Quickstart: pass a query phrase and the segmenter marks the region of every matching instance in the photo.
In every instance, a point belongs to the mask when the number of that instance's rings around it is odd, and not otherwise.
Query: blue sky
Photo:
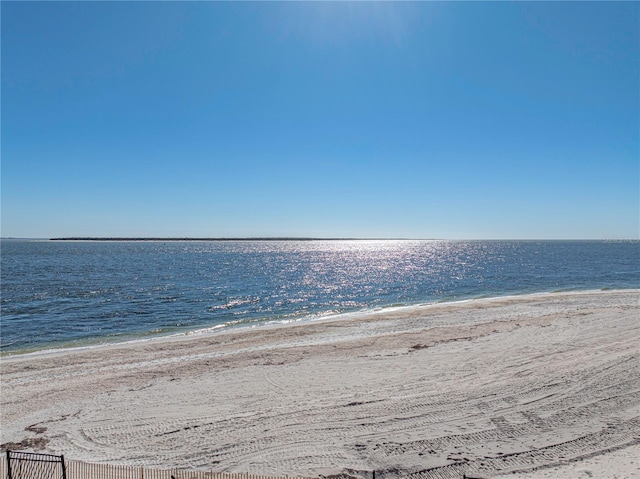
[[[1,6],[2,36],[2,235],[24,237],[89,236],[268,236],[472,238],[640,238],[639,2],[429,2],[377,3],[307,2],[2,2]]]

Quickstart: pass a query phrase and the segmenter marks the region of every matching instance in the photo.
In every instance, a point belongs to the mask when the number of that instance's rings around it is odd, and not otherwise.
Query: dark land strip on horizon
[[[328,238],[316,237],[208,237],[204,238],[184,237],[90,237],[61,237],[59,238],[48,238],[52,241],[213,241],[306,241],[353,241],[388,240],[408,240],[408,238],[352,238],[332,237]]]

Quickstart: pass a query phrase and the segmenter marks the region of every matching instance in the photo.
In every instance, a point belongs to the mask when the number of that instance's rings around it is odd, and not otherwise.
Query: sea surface
[[[197,331],[311,320],[332,315],[390,307],[540,292],[640,288],[640,241],[470,241],[350,240],[262,241],[84,241],[2,240],[0,254],[1,270],[0,351],[5,354],[106,343]]]

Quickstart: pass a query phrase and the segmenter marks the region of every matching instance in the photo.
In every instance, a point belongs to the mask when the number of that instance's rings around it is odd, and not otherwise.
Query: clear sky
[[[640,238],[639,57],[640,2],[404,2],[400,3],[284,2],[1,2],[2,41],[2,177],[2,235],[24,237],[86,236],[269,236],[467,238]]]

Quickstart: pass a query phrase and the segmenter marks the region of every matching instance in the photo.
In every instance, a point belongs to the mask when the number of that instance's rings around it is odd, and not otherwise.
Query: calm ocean
[[[3,354],[126,340],[202,329],[304,320],[335,314],[393,306],[549,291],[640,288],[640,241],[220,241],[51,241],[1,240],[1,295],[0,344]]]

